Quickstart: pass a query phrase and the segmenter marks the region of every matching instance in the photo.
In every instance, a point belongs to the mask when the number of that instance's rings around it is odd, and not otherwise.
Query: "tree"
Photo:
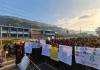
[[[95,30],[96,32],[96,33],[100,38],[100,27],[99,27]]]

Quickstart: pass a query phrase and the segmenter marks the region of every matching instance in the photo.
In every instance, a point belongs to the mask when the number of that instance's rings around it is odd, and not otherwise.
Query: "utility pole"
[[[81,24],[80,22],[80,35],[82,33]]]

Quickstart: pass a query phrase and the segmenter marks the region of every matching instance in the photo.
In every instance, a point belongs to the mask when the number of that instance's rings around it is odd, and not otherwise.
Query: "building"
[[[56,34],[56,32],[51,30],[42,30],[43,38],[47,39],[48,37],[51,38],[55,38]]]
[[[0,38],[30,38],[30,29],[28,28],[21,27],[11,26],[0,25]]]
[[[38,39],[42,38],[42,30],[41,29],[33,28],[31,30],[31,38],[34,39]]]
[[[31,38],[36,39],[42,39],[40,38],[45,39],[49,38],[47,37],[51,38],[55,38],[56,34],[54,31],[50,30],[44,30],[36,28],[32,28],[31,31]]]

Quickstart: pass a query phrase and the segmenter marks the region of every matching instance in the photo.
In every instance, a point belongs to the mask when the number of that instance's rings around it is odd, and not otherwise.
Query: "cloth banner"
[[[82,47],[75,47],[75,58],[77,63],[81,64],[95,68],[100,70],[100,48],[96,48]]]
[[[28,56],[25,55],[22,60],[18,65],[19,69],[22,70],[26,70],[28,66],[30,63]]]
[[[56,47],[51,46],[50,49],[50,58],[55,61],[58,61],[58,48]]]
[[[50,57],[50,49],[51,45],[47,44],[43,44],[42,47],[42,55]]]
[[[32,46],[31,42],[25,42],[25,53],[32,53]]]
[[[58,55],[59,61],[61,61],[65,63],[66,64],[67,64],[71,65],[72,63],[72,47],[70,46],[63,45],[59,45],[59,51]]]

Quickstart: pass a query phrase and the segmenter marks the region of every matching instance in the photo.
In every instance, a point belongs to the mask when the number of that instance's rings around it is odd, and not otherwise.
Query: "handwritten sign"
[[[77,49],[75,49],[75,58],[77,63],[82,64],[88,66],[93,67],[97,69],[100,69],[100,53],[99,55],[100,51],[100,50],[97,50],[100,48],[96,48],[82,47],[76,47],[80,49],[80,50],[77,54]]]
[[[59,45],[59,52],[58,56],[59,60],[67,64],[71,65],[72,61],[72,47],[64,45]]]
[[[42,47],[42,55],[50,57],[50,49],[51,45],[47,44],[43,44]]]
[[[25,42],[25,53],[32,53],[32,47],[30,43],[31,42]]]

